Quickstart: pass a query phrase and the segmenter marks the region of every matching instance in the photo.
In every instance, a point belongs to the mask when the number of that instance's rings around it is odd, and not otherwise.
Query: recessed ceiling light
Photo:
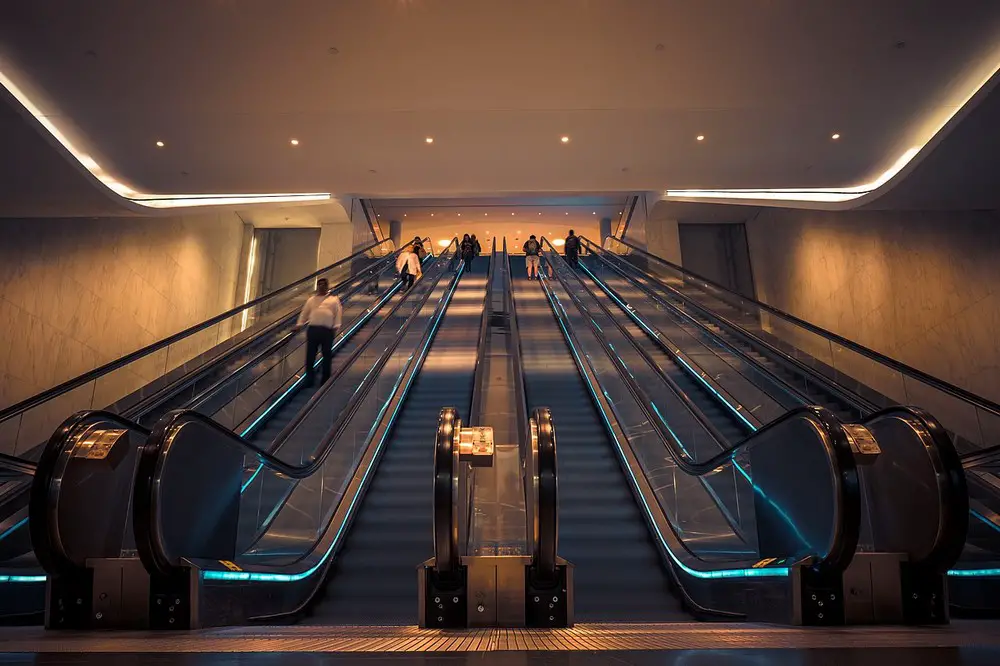
[[[570,137],[568,136],[562,136],[561,139],[560,139],[563,144],[567,143],[570,141]]]
[[[407,217],[407,213],[406,215],[405,212],[403,217]]]
[[[512,212],[511,215],[512,216],[513,216],[516,214]]]
[[[432,137],[426,137],[425,139],[425,143],[430,144],[431,144],[434,142],[434,138]]]
[[[698,135],[696,138],[697,141],[703,141],[705,138],[705,136],[703,135]]]
[[[461,213],[458,213],[458,216],[461,217]]]
[[[161,148],[165,146],[164,142],[162,141],[156,141],[155,144],[157,147]]]
[[[432,218],[434,215],[434,213],[429,214],[431,215]]]
[[[298,146],[299,144],[299,140],[293,138],[290,140],[290,144],[293,146]]]
[[[484,213],[484,216],[488,216],[488,213]]]
[[[834,133],[831,137],[831,139],[835,140],[839,140],[841,135],[838,133]]]
[[[570,214],[567,212],[564,214],[568,216]]]
[[[538,212],[538,215],[540,216],[543,214],[540,212]]]
[[[591,215],[596,215],[596,211],[595,211],[591,213],[593,214]]]

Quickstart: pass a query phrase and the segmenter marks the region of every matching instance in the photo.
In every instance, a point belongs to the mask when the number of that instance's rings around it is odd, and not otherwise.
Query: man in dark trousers
[[[340,299],[334,294],[329,293],[327,278],[320,278],[317,282],[316,292],[306,302],[296,324],[298,329],[305,327],[307,339],[306,344],[305,387],[314,386],[314,369],[317,351],[322,354],[321,369],[323,383],[329,380],[331,374],[332,346],[342,322],[342,305]]]
[[[574,230],[570,229],[568,237],[565,239],[564,248],[564,254],[567,261],[574,269],[578,267],[578,258],[581,247],[580,239],[575,234]]]

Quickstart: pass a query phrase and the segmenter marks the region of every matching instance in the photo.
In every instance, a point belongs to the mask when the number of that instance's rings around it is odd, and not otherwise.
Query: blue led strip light
[[[305,571],[297,574],[265,573],[261,572],[201,571],[202,580],[225,581],[288,582],[300,581],[312,575],[323,566],[339,542],[350,520],[345,520],[340,526],[329,547],[317,563]],[[457,287],[464,268],[464,263],[459,268],[453,281],[444,297],[446,304],[432,324],[431,332],[426,343],[416,356],[411,354],[407,361],[412,361],[416,357],[418,363],[422,363],[436,335],[437,330],[447,310],[447,305]],[[413,372],[402,389],[404,398],[398,401],[390,417],[389,424],[377,444],[373,459],[376,458],[387,440],[396,419],[405,402],[405,398],[419,372]],[[397,379],[389,398],[385,403],[374,421],[370,432],[377,428],[377,424],[381,422],[386,410],[399,389],[401,381],[409,366],[408,362]],[[348,519],[353,513],[360,493],[356,493],[351,498],[347,513]],[[364,487],[369,476],[377,466],[371,465],[366,470],[360,482],[360,487]]]
[[[641,327],[652,336],[659,338],[658,334],[645,323],[632,307],[622,301],[602,283],[582,262],[580,265],[602,289],[612,299]],[[754,432],[758,429],[746,419],[740,411],[736,409],[712,387],[682,358],[677,358],[686,367],[690,375],[694,377],[714,394]],[[982,569],[954,569],[947,572],[947,576],[958,577],[1000,577],[1000,568],[984,568]],[[976,518],[989,525],[992,529],[1000,531],[999,527],[973,510],[969,512]],[[743,468],[737,463],[733,461],[737,469],[752,483]],[[765,498],[783,517],[785,512],[775,505],[769,498]],[[657,408],[657,414],[663,424],[667,424]],[[797,533],[799,531],[786,517],[786,521]]]
[[[615,301],[628,315],[638,325],[651,336],[658,340],[662,337],[658,330],[648,325],[631,306],[623,301],[586,267],[586,265],[581,263],[581,267],[607,295]],[[719,399],[723,404],[753,432],[758,429],[745,417],[742,411],[736,407],[705,380],[703,376],[699,373],[680,356],[675,356],[676,360],[682,364],[688,373]]]
[[[711,571],[698,571],[684,564],[673,552],[655,520],[650,521],[664,550],[678,567],[691,576],[702,579],[773,577],[786,577],[790,575],[790,567],[773,567],[730,569],[723,569]],[[583,362],[578,350],[561,317],[557,317],[557,321],[589,391],[593,397],[596,405],[600,404],[597,391],[584,369]],[[623,444],[618,438],[605,411],[599,407],[597,409],[622,458],[626,459]],[[563,312],[563,316],[568,317],[557,296],[547,289],[546,293],[553,305]],[[653,512],[642,493],[637,493],[647,514],[652,518]],[[630,465],[625,466],[635,487],[639,489],[640,485]]]

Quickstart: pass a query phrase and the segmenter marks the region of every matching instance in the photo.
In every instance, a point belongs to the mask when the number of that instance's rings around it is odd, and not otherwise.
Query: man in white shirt
[[[329,380],[331,374],[332,346],[342,324],[342,305],[340,300],[335,294],[329,293],[328,281],[321,277],[317,282],[316,293],[307,300],[297,321],[297,329],[306,328],[306,348],[305,387],[314,386],[314,369],[317,351],[322,352],[321,370],[323,383]]]
[[[413,250],[411,246],[406,246],[399,254],[396,261],[396,268],[405,289],[410,289],[413,285],[416,279],[422,275],[421,265],[416,253]]]

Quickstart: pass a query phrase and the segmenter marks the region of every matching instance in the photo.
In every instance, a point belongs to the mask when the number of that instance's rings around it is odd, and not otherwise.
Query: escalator
[[[524,259],[512,258],[513,282],[523,357],[528,409],[547,405],[558,420],[559,453],[560,527],[560,553],[574,564],[576,620],[584,622],[617,621],[676,621],[690,618],[670,590],[669,580],[635,499],[629,489],[611,443],[538,281],[527,281]]]
[[[404,403],[387,448],[362,502],[345,543],[330,571],[321,599],[313,606],[308,621],[317,624],[362,624],[381,625],[416,624],[416,605],[414,601],[414,567],[431,553],[431,488],[427,480],[431,475],[433,451],[428,442],[428,434],[433,433],[441,405],[459,405],[465,413],[469,408],[477,356],[476,339],[470,332],[479,329],[489,263],[481,259],[473,270],[463,274],[420,371]]]
[[[680,328],[701,340],[730,365],[753,369],[759,380],[754,382],[785,408],[812,402],[823,404],[843,419],[868,425],[881,439],[885,464],[865,473],[883,476],[867,482],[875,489],[893,485],[892,474],[906,468],[919,469],[920,462],[897,439],[921,431],[941,460],[932,474],[938,478],[962,477],[955,451],[962,453],[970,499],[966,500],[966,480],[959,478],[953,484],[959,497],[947,499],[943,506],[927,506],[927,511],[948,518],[941,523],[949,538],[968,527],[969,538],[959,560],[950,571],[951,603],[955,612],[996,612],[994,603],[983,605],[975,580],[992,588],[1000,571],[1000,483],[991,471],[985,471],[977,462],[995,447],[990,444],[995,425],[1000,422],[1000,407],[761,303],[729,292],[717,285],[616,239],[608,239],[613,252],[585,243],[594,254],[587,270],[645,312],[644,316],[673,336]],[[883,527],[884,534],[911,528],[904,525]],[[954,564],[958,552],[951,552],[940,559]],[[913,490],[924,496],[938,482],[928,479],[925,492]],[[917,409],[895,405],[918,404]]]
[[[443,382],[455,388],[455,400],[468,399],[476,347],[460,330],[482,311],[483,277],[455,269],[454,243],[427,268],[403,307],[390,314],[375,339],[356,352],[351,368],[357,381],[324,384],[293,423],[284,429],[272,451],[265,451],[192,410],[173,411],[160,422],[142,451],[134,492],[132,521],[141,565],[150,573],[152,596],[171,602],[151,605],[148,626],[177,628],[263,621],[291,617],[313,622],[413,622],[413,554],[419,559],[430,552],[429,530],[418,536],[410,524],[426,514],[418,502],[430,468],[421,465],[420,444],[411,438],[424,416],[423,394],[435,396],[431,416],[436,419]],[[392,544],[392,564],[371,560],[372,541]],[[367,593],[355,597],[360,582]]]
[[[373,257],[370,247],[346,259],[230,313],[225,314],[66,384],[61,391],[26,402],[17,417],[22,421],[43,407],[50,417],[56,407],[73,408],[73,400],[81,388],[92,388],[87,396],[92,403],[101,392],[97,386],[123,384],[114,378],[132,372],[136,367],[190,344],[210,333],[214,340],[240,322],[235,335],[105,409],[108,416],[120,411],[119,424],[141,439],[159,416],[171,407],[190,407],[223,421],[241,424],[244,434],[254,433],[258,441],[269,435],[279,424],[274,417],[289,418],[309,397],[308,392],[297,391],[301,375],[301,337],[292,330],[301,300],[310,291],[317,276],[342,274],[344,266],[357,266],[360,272],[346,278],[331,290],[343,298],[346,329],[336,345],[345,353],[357,342],[356,334],[384,309],[392,307],[396,289],[391,287],[381,292],[371,288],[393,270],[394,253]],[[10,578],[17,570],[26,569],[33,579],[44,581],[28,545],[33,541],[44,565],[52,565],[66,558],[51,553],[51,534],[28,521],[27,493],[22,491],[24,508],[7,519],[0,545],[4,574]],[[45,478],[37,479],[35,485],[50,486],[52,466],[59,458],[59,443],[90,426],[85,411],[65,422],[46,447],[34,447],[33,452],[40,455]],[[44,511],[45,488],[38,488],[39,511]],[[5,506],[12,506],[17,494],[4,495]]]

